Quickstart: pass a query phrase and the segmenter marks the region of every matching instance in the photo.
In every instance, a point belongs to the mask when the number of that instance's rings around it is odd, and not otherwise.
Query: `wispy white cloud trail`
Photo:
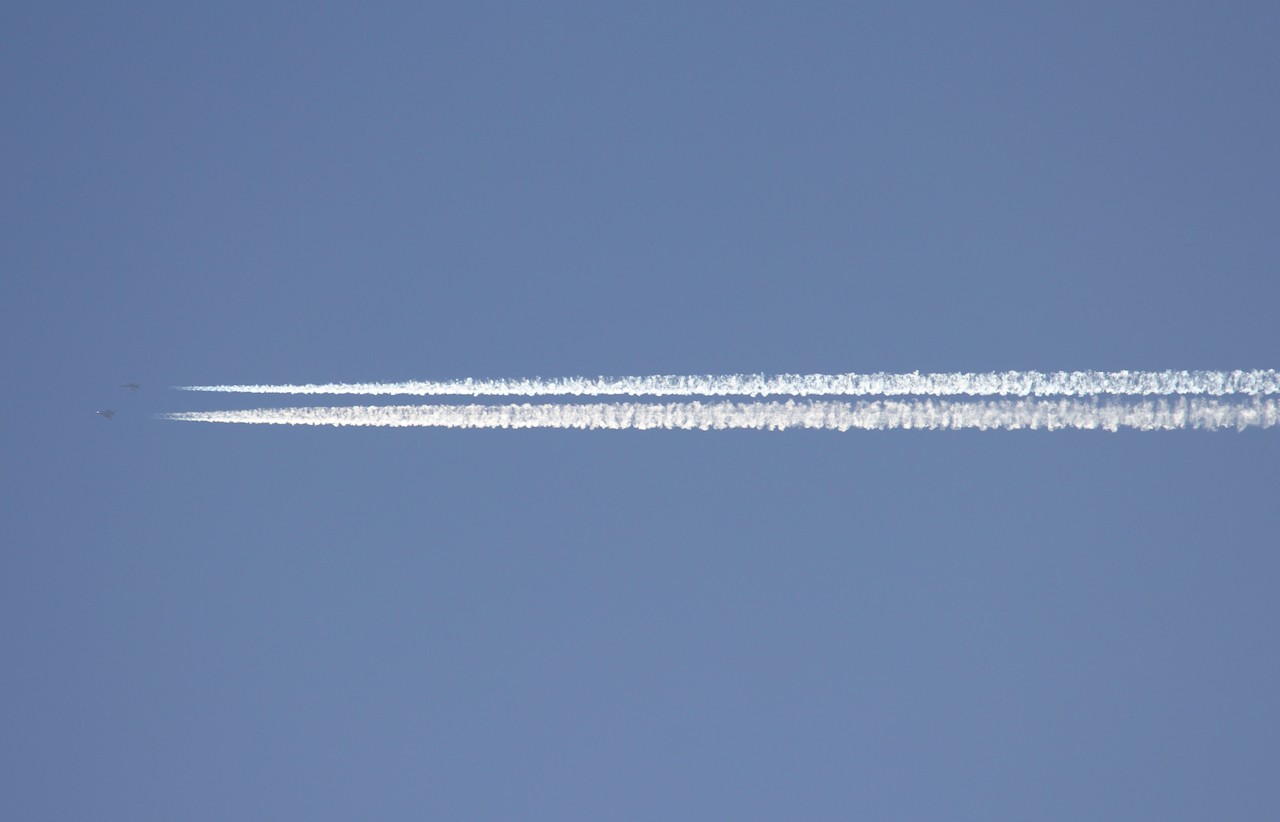
[[[964,372],[949,373],[764,375],[583,377],[512,379],[309,384],[301,385],[224,385],[184,386],[182,390],[266,394],[315,394],[459,396],[959,396],[1204,395],[1208,396],[1280,394],[1280,372],[1268,369],[1244,371],[1093,371],[1057,372],[1017,371],[976,373]]]
[[[226,423],[398,427],[630,429],[756,429],[779,430],[794,428],[849,430],[921,429],[932,430],[1098,429],[1112,431],[1128,428],[1143,431],[1182,429],[1268,428],[1280,424],[1280,400],[1254,399],[1243,401],[1184,398],[1134,401],[1061,400],[1005,400],[969,401],[931,400],[835,402],[663,403],[436,405],[270,408],[246,410],[186,412],[162,415],[173,420]]]

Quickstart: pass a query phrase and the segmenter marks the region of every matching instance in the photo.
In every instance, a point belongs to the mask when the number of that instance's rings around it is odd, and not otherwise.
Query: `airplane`
[[[106,409],[95,412],[96,414],[102,416],[107,419],[111,419],[116,413],[113,409]]]
[[[130,383],[121,385],[119,387],[127,388],[131,390],[136,391],[140,389],[141,385],[135,382]]]

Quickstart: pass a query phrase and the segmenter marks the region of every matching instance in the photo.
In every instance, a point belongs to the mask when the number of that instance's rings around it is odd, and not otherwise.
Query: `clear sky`
[[[0,335],[6,411],[0,477],[0,817],[11,819],[740,819],[1266,819],[1280,803],[1278,432],[637,432],[274,429],[155,421],[153,413],[287,402],[168,391],[169,385],[670,373],[1249,368],[1280,365],[1280,8],[1273,3],[239,3],[46,3],[0,10]]]

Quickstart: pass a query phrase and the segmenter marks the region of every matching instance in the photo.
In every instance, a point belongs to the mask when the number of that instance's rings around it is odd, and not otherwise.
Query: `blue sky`
[[[1280,441],[1274,431],[1158,434],[267,430],[154,421],[154,412],[258,405],[258,398],[181,395],[166,385],[669,373],[1277,367],[1280,14],[1269,4],[776,4],[216,4],[48,4],[0,11],[3,371],[8,403],[0,528],[0,815],[15,818],[850,818],[1260,818],[1280,800],[1275,507]]]

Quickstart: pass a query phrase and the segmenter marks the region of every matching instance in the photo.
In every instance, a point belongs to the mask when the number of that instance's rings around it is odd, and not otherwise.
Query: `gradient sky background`
[[[1280,13],[1274,3],[597,4],[9,3],[0,14],[0,165],[4,516],[0,521],[0,815],[6,819],[755,818],[1142,819],[1271,818],[1280,803],[1279,433],[854,433],[291,430],[157,422],[153,412],[270,404],[273,399],[180,395],[171,384],[666,373],[1277,367],[1280,290]]]

